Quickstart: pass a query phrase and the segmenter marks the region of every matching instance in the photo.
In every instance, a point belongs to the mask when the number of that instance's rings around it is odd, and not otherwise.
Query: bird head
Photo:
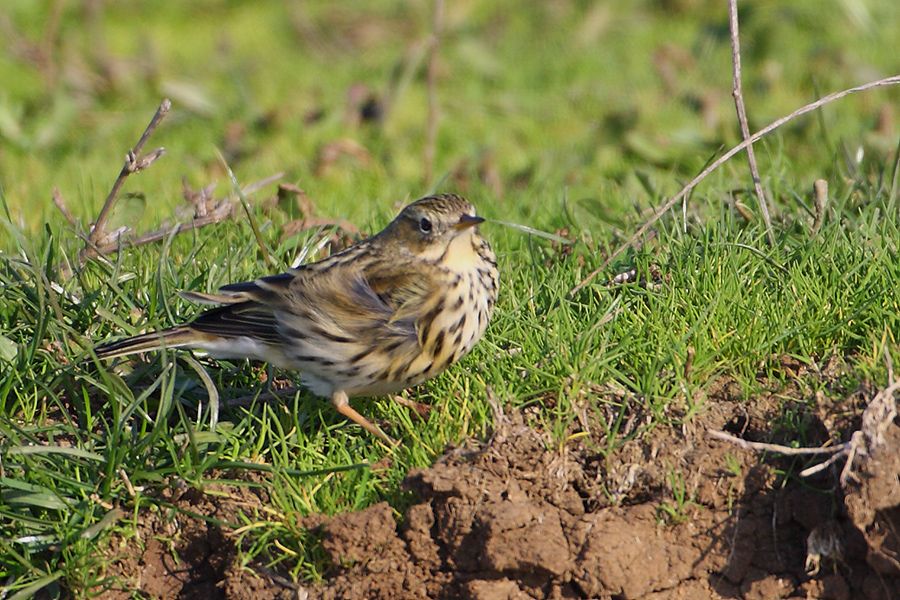
[[[452,194],[440,194],[423,198],[405,207],[384,232],[385,236],[414,255],[431,260],[436,260],[444,255],[454,240],[471,236],[478,230],[474,227],[485,220],[476,215],[474,206],[462,197]]]

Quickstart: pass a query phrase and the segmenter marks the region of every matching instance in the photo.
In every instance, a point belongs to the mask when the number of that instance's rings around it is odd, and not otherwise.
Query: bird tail
[[[110,359],[153,350],[186,346],[195,344],[203,339],[203,334],[187,326],[178,326],[170,328],[152,332],[112,342],[105,343],[95,347],[95,354],[102,359]]]

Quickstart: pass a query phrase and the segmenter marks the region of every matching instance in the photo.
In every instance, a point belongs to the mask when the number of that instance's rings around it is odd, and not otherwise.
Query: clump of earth
[[[825,458],[762,456],[709,437],[706,429],[724,430],[747,440],[790,442],[772,424],[782,408],[774,396],[738,400],[739,393],[725,381],[704,402],[705,409],[679,430],[661,425],[640,433],[637,418],[625,424],[632,439],[607,456],[600,452],[603,430],[588,418],[579,424],[580,432],[561,444],[529,424],[527,413],[498,414],[491,437],[448,450],[431,468],[410,471],[403,484],[416,498],[399,520],[385,502],[362,511],[307,519],[332,567],[319,585],[295,584],[267,569],[238,566],[236,540],[212,521],[190,520],[174,535],[160,516],[147,515],[136,539],[122,545],[111,569],[122,585],[102,592],[105,598],[131,597],[131,589],[155,598],[470,598],[479,600],[540,598],[681,599],[762,599],[802,598],[888,600],[900,598],[900,423],[888,422],[880,448],[855,462],[854,478],[845,485],[838,483],[841,462],[809,479],[797,478],[796,471]],[[822,404],[805,412],[808,445],[845,438],[860,424],[858,416],[876,390],[859,390],[839,406]],[[187,489],[168,499],[188,511],[227,521],[249,505],[265,505],[265,494],[237,487],[224,497]],[[171,534],[177,562],[171,548],[158,539]]]

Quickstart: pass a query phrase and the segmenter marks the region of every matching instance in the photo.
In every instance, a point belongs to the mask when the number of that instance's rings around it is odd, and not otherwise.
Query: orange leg
[[[394,440],[360,414],[350,406],[347,394],[343,390],[338,390],[332,393],[331,401],[338,412],[347,418],[361,426],[369,432],[382,440],[389,446],[395,446],[399,443]]]

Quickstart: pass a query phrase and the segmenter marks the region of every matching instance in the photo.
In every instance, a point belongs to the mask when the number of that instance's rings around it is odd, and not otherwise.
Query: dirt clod
[[[659,428],[626,444],[605,461],[597,461],[588,442],[556,449],[548,437],[524,425],[522,416],[506,417],[488,442],[451,450],[431,468],[410,472],[404,485],[419,497],[397,527],[402,565],[415,564],[441,585],[428,589],[428,597],[513,598],[737,598],[748,599],[809,598],[891,598],[899,580],[890,569],[896,557],[895,513],[900,495],[894,488],[900,451],[892,442],[900,427],[893,426],[880,453],[866,461],[859,475],[864,482],[847,496],[848,511],[834,471],[802,483],[796,479],[780,480],[778,473],[792,467],[788,459],[773,458],[760,464],[759,457],[704,438],[702,430],[738,424],[746,436],[771,440],[778,405],[766,397],[750,404],[725,397],[713,404],[683,432]],[[388,597],[355,594],[352,573],[341,572],[319,590],[327,597]],[[814,415],[807,415],[812,443],[824,442],[831,434]],[[808,538],[819,553],[814,574],[807,572]],[[381,581],[394,576],[382,570]],[[681,503],[672,495],[679,489]],[[854,501],[867,510],[852,508]]]
[[[895,425],[885,432],[883,442],[866,461],[862,462],[860,470],[857,474],[859,484],[852,486],[846,498],[847,512],[854,524],[863,535],[867,545],[866,563],[879,575],[896,578],[900,577],[900,426]]]
[[[705,409],[680,430],[663,426],[637,434],[609,455],[599,453],[603,440],[591,434],[572,436],[564,446],[528,425],[524,414],[501,415],[490,439],[450,450],[431,467],[410,472],[403,485],[416,499],[401,516],[384,502],[359,512],[326,517],[313,514],[305,523],[316,532],[330,567],[321,584],[309,589],[237,564],[236,540],[209,522],[181,517],[174,547],[159,542],[167,521],[148,519],[139,557],[122,561],[122,572],[130,575],[125,587],[159,599],[198,596],[214,598],[364,598],[469,598],[480,600],[539,598],[694,599],[900,599],[900,425],[889,424],[877,449],[856,459],[855,482],[848,489],[839,485],[840,464],[807,480],[782,476],[810,465],[796,458],[755,455],[706,437],[706,428],[724,429],[748,439],[782,443],[777,422],[783,406],[771,397],[744,399],[727,382],[706,402]],[[206,495],[188,489],[169,501],[196,512],[229,522],[238,510],[265,500],[259,495],[228,505],[228,494]],[[851,433],[825,427],[819,402],[813,414],[796,405],[790,410],[803,412],[811,446]]]

